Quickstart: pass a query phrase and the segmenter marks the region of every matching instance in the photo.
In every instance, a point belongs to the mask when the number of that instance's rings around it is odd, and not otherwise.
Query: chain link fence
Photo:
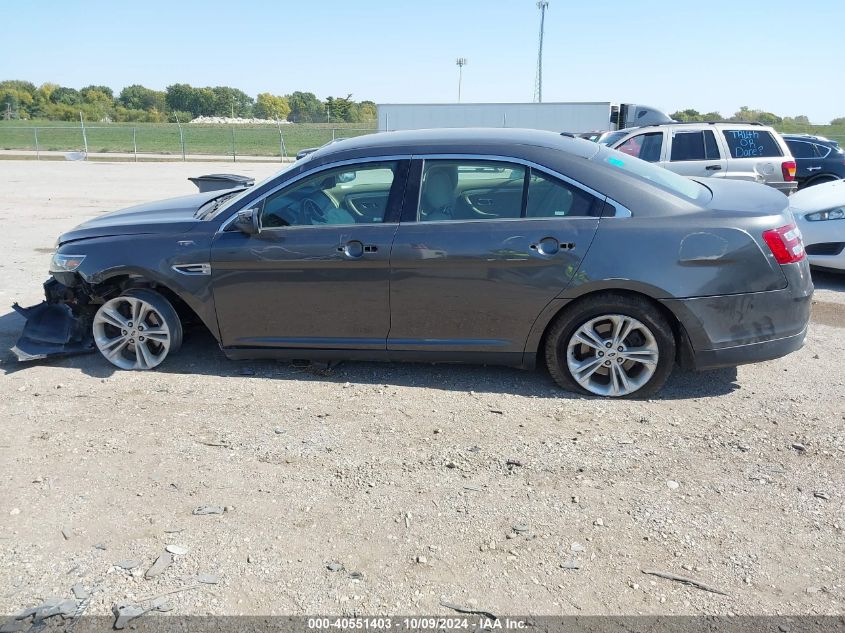
[[[376,132],[375,127],[345,127],[293,124],[275,126],[207,126],[167,124],[144,125],[44,126],[20,126],[0,125],[0,149],[33,152],[37,159],[55,152],[78,152],[88,154],[113,154],[136,161],[143,158],[176,157],[187,160],[191,157],[209,157],[226,158],[236,162],[239,157],[276,157],[283,161],[303,149],[321,146],[331,141]]]

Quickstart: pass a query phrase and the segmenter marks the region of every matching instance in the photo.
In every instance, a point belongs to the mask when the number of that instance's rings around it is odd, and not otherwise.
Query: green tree
[[[830,123],[831,126],[841,126],[845,125],[845,117],[838,117],[831,120]]]
[[[327,97],[325,106],[330,122],[349,122],[354,120],[357,113],[357,108],[354,108],[354,103],[351,99],[352,95],[350,94],[345,97]]]
[[[111,95],[92,87],[88,87],[80,91],[84,107],[84,111],[91,119],[99,121],[109,118],[112,113],[114,106],[114,101]]]
[[[291,111],[287,97],[273,95],[269,93],[261,93],[257,95],[255,107],[255,114],[258,118],[286,120]]]
[[[313,93],[296,91],[287,96],[288,101],[291,109],[288,119],[293,122],[319,122],[325,120],[325,106]]]
[[[166,108],[165,95],[164,91],[157,91],[135,84],[122,89],[118,98],[119,103],[128,109],[149,111],[154,109],[160,112],[164,112]]]
[[[194,88],[188,84],[174,84],[167,87],[165,93],[165,101],[167,108],[171,111],[177,111],[191,114],[191,118],[197,114],[192,108],[194,105]]]
[[[74,105],[78,105],[82,103],[82,97],[78,90],[71,88],[59,86],[50,93],[50,101],[55,104]]]
[[[96,92],[101,93],[107,95],[109,99],[114,99],[114,95],[112,90],[109,86],[95,85],[91,85],[81,88],[79,91],[83,99],[87,101],[86,94],[90,92]]]
[[[375,121],[377,118],[377,107],[374,101],[365,100],[358,103],[359,107],[360,121],[364,122],[371,121]]]
[[[217,116],[232,116],[233,110],[236,117],[250,117],[253,113],[254,102],[252,98],[240,90],[225,86],[220,86],[210,89],[213,95],[212,115]],[[209,89],[198,89],[202,91]]]

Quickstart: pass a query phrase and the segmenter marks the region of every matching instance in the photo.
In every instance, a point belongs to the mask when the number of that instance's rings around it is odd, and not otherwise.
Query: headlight
[[[806,215],[805,218],[808,221],[814,221],[837,220],[845,219],[845,207],[840,207],[829,210],[811,213]]]
[[[86,257],[83,255],[72,255],[55,253],[51,262],[49,272],[72,272],[78,269]]]

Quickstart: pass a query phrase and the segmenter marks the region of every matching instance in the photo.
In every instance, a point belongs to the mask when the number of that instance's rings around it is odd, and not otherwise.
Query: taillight
[[[768,230],[763,233],[763,237],[773,254],[779,264],[788,264],[800,261],[805,257],[805,253],[801,233],[794,223],[774,229]]]
[[[785,182],[790,182],[795,180],[797,166],[795,161],[786,161],[782,163],[782,174]]]

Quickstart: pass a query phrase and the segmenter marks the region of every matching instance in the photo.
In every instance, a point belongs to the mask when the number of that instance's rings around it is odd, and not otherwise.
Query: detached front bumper
[[[95,350],[91,327],[90,319],[83,307],[62,300],[67,297],[67,288],[51,277],[44,285],[46,300],[40,304],[26,308],[13,304],[13,309],[24,317],[26,321],[20,338],[11,350],[20,361],[32,361],[54,356],[63,356],[89,353]]]

